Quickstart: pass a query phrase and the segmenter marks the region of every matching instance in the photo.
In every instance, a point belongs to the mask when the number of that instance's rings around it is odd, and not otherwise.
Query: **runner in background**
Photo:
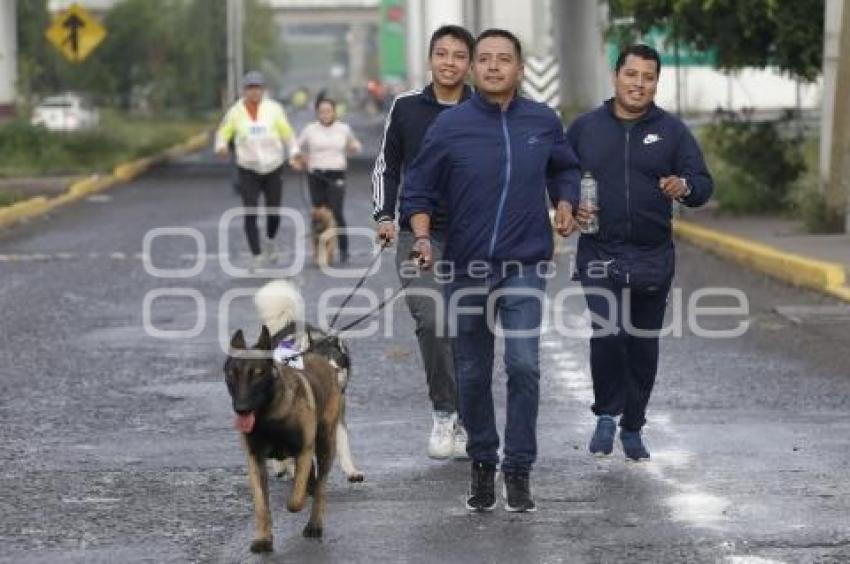
[[[246,73],[243,79],[243,95],[227,112],[216,134],[215,152],[223,158],[228,158],[228,144],[232,142],[238,174],[238,183],[243,205],[248,208],[257,208],[262,193],[267,210],[266,221],[267,242],[261,247],[256,213],[246,213],[244,217],[244,228],[253,259],[250,267],[255,271],[263,267],[276,256],[275,237],[281,220],[275,210],[280,207],[282,195],[282,170],[286,155],[285,144],[289,148],[292,167],[298,168],[299,164],[297,157],[299,151],[294,134],[283,108],[276,102],[265,97],[265,80],[262,74],[256,71]]]
[[[298,143],[303,152],[299,159],[302,165],[306,164],[311,201],[314,209],[323,206],[329,208],[333,214],[338,230],[338,238],[341,263],[346,263],[349,258],[348,237],[346,231],[346,223],[343,212],[346,180],[347,158],[362,151],[362,145],[354,135],[349,125],[337,119],[336,102],[328,97],[320,97],[315,104],[317,120],[306,126],[299,137]]]

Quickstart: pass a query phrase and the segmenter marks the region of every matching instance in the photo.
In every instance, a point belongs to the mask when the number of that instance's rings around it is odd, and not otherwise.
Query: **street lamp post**
[[[244,72],[243,36],[244,20],[244,0],[227,0],[226,8],[227,24],[227,100],[226,104],[230,104],[239,96],[239,82]]]

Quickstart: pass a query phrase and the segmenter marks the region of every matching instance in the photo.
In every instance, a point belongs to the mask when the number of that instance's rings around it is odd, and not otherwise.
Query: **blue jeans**
[[[539,341],[542,318],[545,281],[537,272],[533,263],[504,273],[499,272],[482,279],[461,278],[451,283],[447,289],[449,310],[447,316],[450,333],[454,337],[454,358],[460,416],[468,433],[467,453],[474,462],[499,464],[498,451],[500,440],[496,426],[492,389],[495,336],[494,329],[487,321],[488,301],[505,334],[504,362],[507,374],[507,416],[505,432],[504,459],[501,466],[504,472],[529,472],[536,458],[536,427],[539,398]],[[502,292],[519,292],[519,294],[506,294]],[[512,334],[521,331],[523,335]]]

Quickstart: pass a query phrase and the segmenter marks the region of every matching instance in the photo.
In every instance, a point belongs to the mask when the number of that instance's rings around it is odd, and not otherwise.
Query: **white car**
[[[34,109],[31,121],[32,126],[42,126],[51,131],[76,131],[94,128],[99,124],[99,114],[97,109],[93,107],[89,101],[82,97],[74,94],[64,94],[46,98]]]

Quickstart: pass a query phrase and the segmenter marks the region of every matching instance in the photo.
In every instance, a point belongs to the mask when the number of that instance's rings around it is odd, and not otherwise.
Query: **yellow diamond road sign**
[[[100,23],[83,8],[77,4],[72,4],[71,6],[57,15],[45,33],[48,40],[68,59],[73,62],[81,62],[102,42],[106,35],[106,30]]]

